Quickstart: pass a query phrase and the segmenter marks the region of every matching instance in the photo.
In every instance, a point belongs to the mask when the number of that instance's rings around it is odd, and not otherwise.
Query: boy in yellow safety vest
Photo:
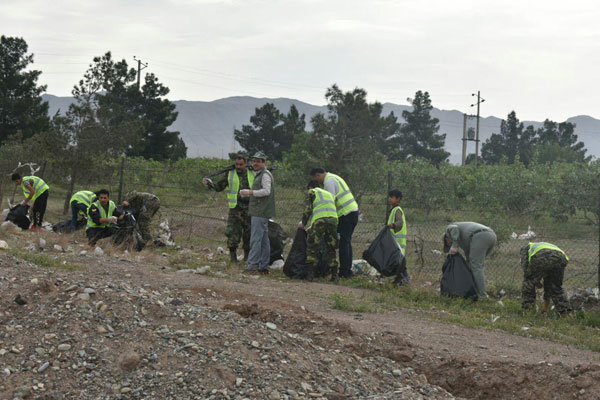
[[[410,280],[407,270],[406,255],[407,233],[407,229],[405,215],[403,210],[400,206],[400,202],[402,199],[402,192],[396,188],[388,192],[388,203],[391,207],[391,208],[387,221],[387,225],[390,229],[393,235],[397,241],[402,252],[403,258],[395,279],[393,283],[399,286],[408,284]]]
[[[21,203],[21,205],[25,205],[33,200],[32,213],[33,226],[29,230],[41,230],[43,219],[46,210],[49,191],[49,187],[45,181],[36,176],[26,176],[22,177],[19,173],[12,173],[11,180],[16,184],[21,186],[24,194],[25,198]]]

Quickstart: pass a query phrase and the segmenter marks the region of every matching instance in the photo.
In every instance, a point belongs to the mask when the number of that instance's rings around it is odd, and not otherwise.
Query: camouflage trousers
[[[567,266],[567,261],[564,255],[558,251],[550,250],[541,250],[533,256],[528,266],[524,271],[524,277],[522,287],[522,308],[527,309],[533,307],[536,301],[536,284],[543,280],[544,294],[544,300],[551,299],[559,313],[563,313],[571,310],[571,306],[565,296],[562,287],[565,267]]]
[[[307,255],[306,262],[309,266],[326,268],[326,270],[315,271],[317,276],[325,276],[329,274],[337,275],[338,262],[336,257],[338,248],[337,220],[334,218],[322,218],[315,221],[307,233]]]
[[[239,207],[234,208],[229,210],[226,229],[225,230],[225,234],[227,238],[227,247],[230,249],[239,247],[238,246],[241,240],[243,244],[242,248],[248,252],[250,247],[250,232],[251,224],[247,209],[243,209]]]

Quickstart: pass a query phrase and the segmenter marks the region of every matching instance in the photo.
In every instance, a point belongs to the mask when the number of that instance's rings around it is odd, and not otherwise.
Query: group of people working
[[[310,173],[310,180],[307,186],[305,206],[300,225],[307,233],[307,268],[309,277],[316,273],[318,259],[325,257],[331,281],[352,277],[352,236],[359,217],[358,204],[344,179],[321,168],[314,168]],[[237,262],[237,246],[242,243],[247,268],[245,272],[267,274],[269,257],[268,220],[275,216],[275,192],[273,175],[265,168],[266,158],[262,151],[253,156],[253,170],[248,169],[245,156],[237,155],[234,169],[229,170],[215,186],[217,191],[226,190],[229,209],[229,215],[225,232],[232,262]],[[550,243],[538,242],[525,245],[521,250],[521,264],[524,274],[522,289],[522,305],[526,310],[536,304],[536,287],[544,287],[544,312],[548,311],[551,299],[557,311],[561,313],[571,310],[561,285],[568,259],[564,251]],[[443,238],[444,251],[455,255],[462,248],[472,273],[478,300],[487,299],[484,259],[491,252],[497,241],[495,232],[487,226],[474,222],[458,222],[447,225]],[[398,285],[409,284],[409,277],[406,262],[407,232],[406,216],[401,206],[402,192],[396,188],[388,193],[389,210],[387,225],[400,247],[403,258],[394,281]],[[208,186],[210,180],[206,178],[202,181]],[[339,251],[339,269],[336,255]]]
[[[90,245],[95,245],[97,241],[115,234],[117,222],[124,219],[124,213],[110,198],[110,193],[106,188],[95,192],[84,190],[74,193],[69,201],[72,215],[71,222],[71,231],[77,230],[80,220],[85,220],[86,228],[86,236]],[[33,201],[32,210],[32,225],[30,230],[34,231],[42,229],[43,218],[47,207],[49,191],[49,186],[42,178],[35,176],[22,176],[18,173],[13,173],[11,177],[12,181],[21,186],[24,194],[25,199],[19,204],[26,205]],[[131,207],[136,210],[137,222],[142,237],[146,242],[152,239],[149,225],[152,218],[160,206],[158,198],[152,194],[133,191],[126,195],[122,205],[126,207]]]

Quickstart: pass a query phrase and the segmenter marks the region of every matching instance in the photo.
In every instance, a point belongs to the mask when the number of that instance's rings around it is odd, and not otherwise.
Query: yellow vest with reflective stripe
[[[344,180],[340,177],[334,174],[328,172],[325,178],[325,182],[332,180],[336,181],[338,185],[339,189],[338,193],[335,196],[335,203],[338,217],[343,216],[358,208],[358,206],[348,186]]]
[[[91,206],[94,205],[99,209],[100,213],[100,218],[108,218],[112,216],[116,208],[115,203],[111,200],[109,200],[108,209],[108,213],[100,203],[98,199],[93,203],[92,203],[88,209],[88,213],[87,224],[86,230],[90,228],[106,228],[110,226],[109,221],[101,224],[95,224],[92,219],[90,214]]]
[[[234,168],[233,170],[229,171],[228,178],[228,182],[227,199],[229,208],[235,208],[237,205],[237,200],[239,189],[239,184],[240,180],[237,172]],[[249,187],[252,188],[254,179],[254,175],[252,171],[247,170],[247,175],[248,179]]]
[[[391,211],[388,217],[388,225],[395,223],[394,217],[397,210],[400,210],[402,214],[402,220],[403,224],[401,229],[397,233],[394,229],[390,229],[393,235],[396,239],[400,246],[404,255],[407,243],[407,227],[405,218],[405,214],[400,206],[395,206]]]
[[[545,249],[550,250],[558,251],[564,255],[567,261],[569,260],[569,259],[565,252],[555,245],[550,243],[544,242],[536,242],[532,243],[529,243],[529,254],[528,261],[531,262],[531,258],[538,252]]]
[[[34,176],[26,176],[22,178],[21,186],[23,190],[24,196],[27,198],[30,194],[30,192],[26,185],[26,181],[33,180],[33,184],[32,186],[35,192],[31,200],[35,201],[40,195],[49,189],[49,187],[41,178]]]
[[[87,191],[83,190],[85,191],[79,191],[74,194],[71,198],[69,203],[71,204],[75,201],[82,204],[86,205],[86,208],[89,208],[95,196],[95,192]],[[85,214],[80,210],[79,213],[81,214]]]
[[[338,219],[334,198],[332,194],[325,190],[320,188],[314,188],[309,190],[315,195],[312,206],[312,215],[310,221],[310,225],[312,226],[316,220],[323,218],[333,218]]]

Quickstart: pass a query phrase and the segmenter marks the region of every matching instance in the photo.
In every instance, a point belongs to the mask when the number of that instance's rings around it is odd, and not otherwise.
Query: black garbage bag
[[[283,266],[283,273],[290,278],[303,279],[307,278],[306,258],[307,248],[307,235],[305,230],[301,228],[298,228],[294,237],[292,246]]]
[[[31,222],[28,216],[29,205],[24,205],[18,204],[10,209],[5,220],[13,223],[18,226],[22,229],[25,230],[29,228],[31,224]]]
[[[137,251],[141,251],[145,246],[145,242],[142,237],[141,233],[134,215],[134,210],[130,207],[126,207],[118,206],[119,212],[120,210],[124,218],[117,223],[114,227],[115,233],[112,238],[114,245],[123,245],[134,249]]]
[[[392,234],[389,227],[385,226],[379,233],[367,249],[363,253],[363,258],[383,276],[392,276],[396,275],[404,257],[397,241]]]
[[[458,253],[453,255],[448,255],[442,269],[442,275],[440,291],[442,295],[454,297],[461,297],[466,298],[475,297],[476,295],[475,285],[472,273],[466,261],[462,255]]]
[[[53,225],[52,230],[56,233],[72,233],[73,231],[72,227],[71,226],[71,220],[64,220],[66,221],[61,221]],[[87,220],[84,218],[82,218],[77,221],[76,229],[74,230],[79,230],[87,225]]]
[[[268,221],[268,233],[270,245],[270,257],[269,264],[271,264],[277,260],[283,259],[283,255],[284,243],[288,236],[283,230],[279,224],[273,221]]]

